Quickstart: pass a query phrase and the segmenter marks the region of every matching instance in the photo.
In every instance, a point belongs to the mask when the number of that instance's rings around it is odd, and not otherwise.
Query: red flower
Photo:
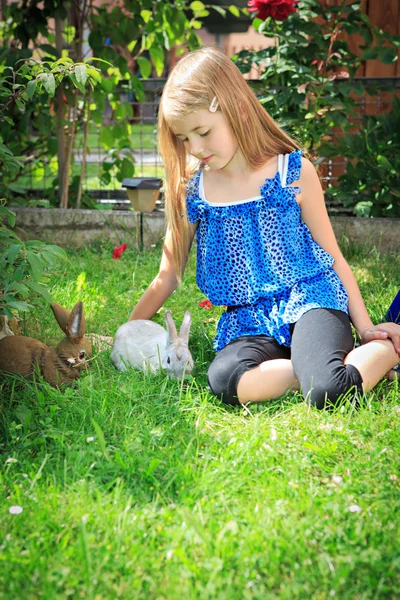
[[[122,245],[122,246],[114,248],[112,255],[112,258],[115,259],[119,259],[124,251],[127,249],[127,245],[125,244]]]
[[[212,309],[213,307],[212,302],[211,304],[210,300],[206,299],[206,300],[199,302],[198,301],[198,306],[199,306],[206,309]]]
[[[290,14],[295,12],[298,0],[248,0],[248,8],[249,12],[258,12],[257,18],[264,20],[268,17],[272,17],[274,20],[281,21],[286,20]]]

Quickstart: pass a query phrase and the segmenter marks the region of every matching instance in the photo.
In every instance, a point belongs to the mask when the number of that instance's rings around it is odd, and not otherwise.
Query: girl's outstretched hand
[[[360,333],[361,344],[365,344],[373,340],[390,339],[394,346],[396,352],[400,355],[400,325],[390,322],[386,322],[388,323],[383,323],[363,329]]]

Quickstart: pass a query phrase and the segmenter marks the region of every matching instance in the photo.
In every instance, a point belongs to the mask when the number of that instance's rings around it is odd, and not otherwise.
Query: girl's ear
[[[166,311],[165,316],[165,320],[167,328],[168,336],[170,343],[175,342],[178,336],[175,324],[171,314],[170,311]]]
[[[85,320],[83,312],[83,305],[80,300],[74,307],[71,312],[68,321],[65,332],[68,339],[73,343],[77,343],[84,337],[86,328],[85,324]]]
[[[180,329],[179,336],[188,346],[190,329],[192,321],[191,313],[190,312],[186,312]]]

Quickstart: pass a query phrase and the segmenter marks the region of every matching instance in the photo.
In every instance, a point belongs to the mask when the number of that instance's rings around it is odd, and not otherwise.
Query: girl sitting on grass
[[[321,409],[335,402],[350,390],[361,393],[371,390],[397,362],[400,351],[400,326],[393,323],[372,324],[355,279],[337,244],[326,210],[320,181],[312,163],[303,156],[298,144],[282,131],[261,105],[235,65],[219,51],[212,48],[203,48],[182,58],[172,72],[164,89],[159,110],[159,143],[166,170],[165,198],[167,229],[160,270],[133,310],[130,319],[150,319],[177,287],[183,274],[194,235],[197,240],[197,284],[213,304],[227,307],[220,319],[214,344],[217,355],[207,371],[211,391],[226,403],[235,404],[264,401],[300,388],[308,403]],[[350,322],[354,326],[363,345],[355,349]]]

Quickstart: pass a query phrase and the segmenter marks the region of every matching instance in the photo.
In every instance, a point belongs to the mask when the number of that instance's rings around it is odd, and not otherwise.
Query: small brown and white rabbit
[[[185,375],[190,373],[193,369],[193,360],[188,345],[191,322],[191,314],[186,312],[178,335],[174,321],[170,312],[166,311],[165,316],[166,330],[160,325],[149,320],[132,320],[119,327],[115,336],[111,357],[113,363],[118,370],[125,371],[128,366],[155,372],[162,368],[166,369],[171,378],[181,379]]]
[[[9,373],[20,374],[28,378],[37,369],[48,383],[54,387],[64,384],[69,385],[80,376],[80,371],[87,368],[87,360],[91,354],[91,345],[85,337],[85,321],[82,302],[78,302],[70,312],[58,304],[54,303],[50,305],[58,324],[67,336],[55,348],[51,348],[38,340],[24,336],[7,336],[0,340],[0,370]]]

